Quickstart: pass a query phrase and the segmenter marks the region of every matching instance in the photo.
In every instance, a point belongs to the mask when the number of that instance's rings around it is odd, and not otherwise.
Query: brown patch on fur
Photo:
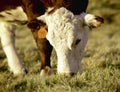
[[[48,14],[51,14],[52,13],[57,9],[61,7],[66,7],[70,6],[70,2],[69,2],[66,0],[41,0],[41,1],[47,9],[48,8],[50,7],[51,8],[52,6],[53,9],[49,11],[48,10]]]
[[[102,17],[96,16],[95,15],[96,19],[95,17],[96,20],[102,22],[100,23],[104,23],[104,19]]]
[[[8,10],[13,9],[14,9],[19,6],[21,5],[21,0],[0,0],[0,11]]]
[[[99,28],[97,27],[101,26],[102,23],[104,23],[104,19],[102,17],[96,16],[95,17],[96,23],[92,24],[94,23],[90,24],[90,26],[88,27],[93,28]]]
[[[38,37],[41,38],[46,38],[47,33],[48,33],[45,27],[41,27],[39,31],[38,29]]]
[[[35,18],[45,13],[45,8],[42,2],[40,1],[42,0],[22,0],[22,6],[24,10],[27,15],[29,21],[35,19],[37,19]]]

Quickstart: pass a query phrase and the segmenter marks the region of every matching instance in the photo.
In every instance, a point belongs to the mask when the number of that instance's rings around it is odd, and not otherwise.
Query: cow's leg
[[[25,68],[20,59],[18,56],[15,46],[15,36],[14,32],[16,27],[15,26],[15,25],[10,24],[6,22],[0,22],[0,29],[1,27],[0,32],[1,43],[4,51],[6,55],[8,60],[8,64],[10,68],[10,69],[15,75],[24,74],[27,72],[26,68]]]
[[[50,59],[51,53],[53,48],[47,40],[46,38],[39,38],[38,35],[38,31],[36,30],[37,31],[32,31],[34,38],[36,42],[37,46],[38,47],[41,59],[41,71],[40,75],[42,76],[51,75],[53,72],[52,68],[51,70]]]

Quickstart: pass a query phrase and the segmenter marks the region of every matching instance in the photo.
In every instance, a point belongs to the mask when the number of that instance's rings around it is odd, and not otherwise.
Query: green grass
[[[120,14],[120,1],[118,0],[100,0],[102,1],[94,0],[90,0],[90,3],[88,8],[88,12],[104,17],[105,21],[105,22],[100,28],[91,30],[89,36],[89,40],[87,44],[87,46],[85,50],[85,55],[82,62],[83,64],[84,70],[82,74],[78,74],[73,77],[61,76],[56,74],[48,77],[42,78],[44,77],[40,77],[40,65],[39,56],[36,45],[29,30],[28,30],[25,25],[24,27],[19,26],[17,31],[16,32],[16,38],[17,38],[16,42],[17,50],[21,59],[22,59],[25,65],[29,70],[28,74],[27,75],[15,76],[11,73],[10,74],[9,69],[6,61],[7,61],[6,57],[0,45],[0,92],[120,92],[120,20],[119,22]],[[53,63],[52,64],[52,65],[55,71],[56,69],[56,56],[54,50],[51,59]]]

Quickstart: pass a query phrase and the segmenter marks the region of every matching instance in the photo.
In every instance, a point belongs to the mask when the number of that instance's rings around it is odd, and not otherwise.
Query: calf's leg
[[[27,72],[27,71],[23,64],[18,56],[15,46],[15,36],[14,32],[16,27],[15,26],[15,25],[10,24],[6,22],[0,22],[0,29],[1,27],[0,33],[1,43],[4,51],[6,55],[8,60],[8,64],[10,68],[10,69],[15,75],[24,74]]]
[[[40,38],[38,35],[38,30],[33,31],[32,29],[32,33],[35,40],[40,54],[41,62],[41,71],[40,75],[42,76],[51,75],[53,72],[51,68],[50,62],[50,58],[53,47],[52,47],[46,38]]]

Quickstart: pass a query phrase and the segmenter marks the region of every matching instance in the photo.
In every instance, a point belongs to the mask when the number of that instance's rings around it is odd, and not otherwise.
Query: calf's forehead
[[[77,20],[79,19],[75,17],[76,18],[71,19],[69,22],[61,21],[60,18],[58,23],[56,23],[52,22],[51,25],[48,25],[48,31],[47,38],[53,46],[56,46],[57,48],[61,46],[63,45],[65,49],[65,46],[68,47],[72,48],[71,47],[75,40],[80,39],[82,39],[83,35],[85,29],[81,21]],[[60,46],[58,46],[59,44]]]
[[[78,16],[73,14],[72,12],[63,7],[56,10],[56,11],[50,14],[45,13],[47,14],[45,14],[39,18],[37,19],[42,19],[47,24],[48,28],[48,33],[46,37],[53,47],[57,46],[58,47],[59,47],[58,44],[61,46],[64,45],[67,47],[68,45],[68,47],[72,46],[72,44],[74,41],[75,40],[78,38],[80,38],[81,40],[84,29],[85,30],[83,21],[83,17],[78,15]]]

